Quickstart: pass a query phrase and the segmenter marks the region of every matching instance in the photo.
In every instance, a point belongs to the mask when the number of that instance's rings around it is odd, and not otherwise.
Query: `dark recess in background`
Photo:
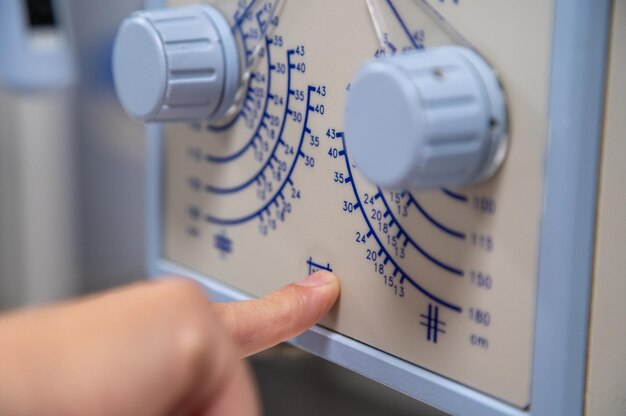
[[[52,27],[56,26],[56,21],[52,4],[52,0],[27,0],[26,3],[30,26],[34,28],[47,27]]]

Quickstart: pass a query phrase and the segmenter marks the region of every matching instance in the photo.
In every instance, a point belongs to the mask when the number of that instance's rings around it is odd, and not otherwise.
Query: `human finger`
[[[0,376],[0,414],[119,415],[219,414],[258,415],[258,403],[254,387],[237,347],[221,326],[202,288],[189,281],[180,279],[166,279],[162,281],[144,283],[66,304],[16,313],[0,319],[0,358],[2,365]],[[231,393],[236,384],[238,392],[236,396]]]
[[[247,356],[268,348],[293,337],[299,334],[320,320],[334,305],[339,295],[340,287],[337,277],[330,272],[320,271],[299,282],[284,287],[260,299],[238,302],[213,304],[213,307],[224,327],[239,346],[243,355]]]

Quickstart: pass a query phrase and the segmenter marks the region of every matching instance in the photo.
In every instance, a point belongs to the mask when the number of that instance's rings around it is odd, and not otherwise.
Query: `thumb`
[[[212,306],[226,330],[240,347],[243,356],[248,356],[291,338],[303,332],[322,318],[335,303],[339,295],[340,287],[338,279],[330,272],[320,271],[300,281],[282,288],[261,299],[238,302],[216,304]]]

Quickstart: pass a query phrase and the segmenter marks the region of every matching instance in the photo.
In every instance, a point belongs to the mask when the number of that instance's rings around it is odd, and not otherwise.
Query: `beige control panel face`
[[[258,3],[253,1],[219,1],[250,64],[238,111],[224,122],[170,125],[166,130],[163,181],[163,256],[168,260],[257,297],[319,269],[330,269],[339,276],[342,286],[341,301],[321,325],[521,408],[529,405],[543,163],[548,128],[546,115],[551,37],[552,3],[538,0],[433,1],[395,0],[269,0]],[[442,189],[425,193],[393,192],[367,182],[346,154],[343,119],[345,96],[355,72],[366,60],[406,50],[453,43],[474,47],[496,70],[506,92],[510,122],[510,153],[496,177],[481,186],[465,189]],[[190,3],[177,1],[170,6]]]

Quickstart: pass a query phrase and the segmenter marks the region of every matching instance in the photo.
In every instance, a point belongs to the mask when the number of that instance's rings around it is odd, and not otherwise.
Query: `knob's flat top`
[[[142,119],[147,117],[159,110],[166,91],[167,69],[166,60],[162,43],[156,31],[148,21],[140,17],[133,17],[125,21],[119,30],[114,49],[113,60],[113,69],[116,82],[116,89],[120,100],[128,112],[135,117]]]
[[[500,165],[506,153],[506,111],[502,90],[494,73],[485,61],[472,50],[457,46],[444,46],[406,53],[368,62],[362,66],[352,84],[347,98],[345,123],[347,151],[359,170],[370,181],[387,189],[410,190],[426,190],[442,186],[459,187],[475,184],[491,176]]]
[[[422,144],[425,124],[421,98],[419,92],[412,84],[410,74],[398,66],[374,61],[360,71],[348,96],[346,119],[348,150],[357,166],[366,168],[361,170],[372,181],[385,188],[400,189],[409,186],[419,164],[414,160],[421,157],[419,149]]]

